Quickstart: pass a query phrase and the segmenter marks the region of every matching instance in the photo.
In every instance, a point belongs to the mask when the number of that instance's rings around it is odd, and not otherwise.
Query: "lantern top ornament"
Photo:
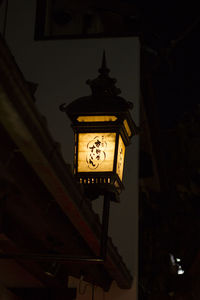
[[[102,64],[101,68],[98,70],[100,74],[96,79],[90,80],[90,79],[85,82],[90,86],[93,95],[103,95],[116,96],[120,94],[121,92],[121,90],[119,88],[115,87],[115,84],[117,80],[113,78],[110,78],[108,74],[109,74],[110,70],[107,67],[106,61],[105,50],[103,53]]]
[[[107,113],[111,114],[128,113],[133,107],[133,103],[125,100],[125,99],[117,95],[121,94],[121,90],[115,86],[117,80],[108,76],[110,71],[107,66],[106,59],[105,50],[103,53],[102,64],[99,70],[99,76],[92,80],[89,79],[85,82],[90,86],[92,94],[88,96],[81,97],[75,100],[68,105],[64,104],[60,104],[60,110],[66,113],[73,123],[77,116],[81,114],[107,114]]]

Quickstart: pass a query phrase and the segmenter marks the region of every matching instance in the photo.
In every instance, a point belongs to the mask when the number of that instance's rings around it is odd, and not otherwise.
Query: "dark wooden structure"
[[[38,293],[40,287],[47,288],[62,289],[63,296],[70,294],[74,297],[74,292],[67,289],[67,279],[69,275],[79,278],[83,276],[85,280],[102,287],[104,290],[108,290],[112,281],[115,280],[120,288],[131,288],[132,278],[122,259],[109,237],[108,241],[107,260],[102,264],[69,261],[53,261],[53,255],[82,256],[94,257],[99,255],[100,247],[101,226],[98,216],[93,212],[90,202],[85,196],[81,188],[74,179],[71,170],[71,166],[66,164],[61,155],[58,144],[53,140],[48,130],[44,117],[39,114],[34,104],[34,100],[29,88],[4,41],[0,38],[0,76],[1,80],[0,93],[0,139],[1,143],[0,152],[0,254],[40,253],[44,258],[47,254],[52,255],[52,259],[23,259],[19,257],[15,259],[0,259],[0,281],[6,286],[13,288],[19,286],[31,286],[39,288],[33,293]],[[30,293],[26,290],[17,290],[16,294],[25,297]],[[49,299],[44,288],[42,294]]]

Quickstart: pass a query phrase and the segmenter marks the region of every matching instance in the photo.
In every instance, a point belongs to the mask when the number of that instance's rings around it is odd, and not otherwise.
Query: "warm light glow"
[[[116,133],[80,133],[78,139],[78,172],[109,172],[113,171],[113,166],[115,147]]]
[[[123,121],[123,122],[125,129],[129,137],[131,136],[131,132],[130,128],[126,119]]]
[[[101,116],[97,115],[99,116],[79,116],[77,119],[78,122],[113,122],[117,120],[117,117],[115,116]]]
[[[125,146],[121,137],[120,135],[119,137],[118,150],[117,163],[117,167],[116,171],[118,175],[122,182],[123,172],[124,161],[125,151]]]

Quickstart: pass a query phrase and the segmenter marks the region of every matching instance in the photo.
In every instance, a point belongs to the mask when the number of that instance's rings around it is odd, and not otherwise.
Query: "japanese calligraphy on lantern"
[[[86,156],[86,160],[89,168],[92,169],[97,169],[100,165],[106,158],[106,150],[107,144],[104,135],[100,136],[99,135],[97,136],[87,144],[87,147],[88,151]]]
[[[79,133],[78,144],[78,172],[100,172],[113,171],[114,152],[115,148],[115,143],[116,133]]]

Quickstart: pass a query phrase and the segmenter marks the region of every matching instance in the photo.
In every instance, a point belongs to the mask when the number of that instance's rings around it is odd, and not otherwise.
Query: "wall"
[[[58,108],[60,104],[64,102],[68,103],[80,96],[91,94],[89,88],[84,82],[88,79],[92,79],[98,76],[97,71],[101,63],[103,49],[107,50],[106,51],[108,66],[111,70],[110,76],[117,79],[117,85],[122,91],[122,97],[134,103],[134,109],[132,114],[136,124],[139,124],[139,41],[137,37],[106,39],[66,40],[48,41],[34,41],[34,29],[36,0],[9,0],[8,15],[6,34],[6,40],[16,60],[26,79],[39,84],[36,94],[36,104],[41,113],[46,116],[49,128],[55,141],[61,143],[62,150],[64,158],[68,163],[73,161],[73,135],[69,121],[64,114],[60,112]],[[127,148],[125,168],[124,182],[126,189],[121,195],[121,204],[111,204],[111,211],[109,233],[132,274],[137,278],[138,224],[138,154],[139,142],[138,137],[134,137],[132,145]],[[95,201],[94,208],[97,212],[101,212],[101,201]]]
[[[120,300],[136,300],[137,298],[137,281],[134,281],[134,283],[131,289],[127,290],[125,290],[119,289],[115,282],[113,282],[109,291],[110,292],[105,292],[99,287],[95,286],[94,289],[94,299],[97,300],[111,300],[115,299]],[[76,279],[72,277],[69,278],[69,283],[70,287],[77,288],[77,296],[76,300],[87,300],[92,299],[93,292],[93,288],[91,284],[89,284],[86,282],[81,282],[81,283]]]

